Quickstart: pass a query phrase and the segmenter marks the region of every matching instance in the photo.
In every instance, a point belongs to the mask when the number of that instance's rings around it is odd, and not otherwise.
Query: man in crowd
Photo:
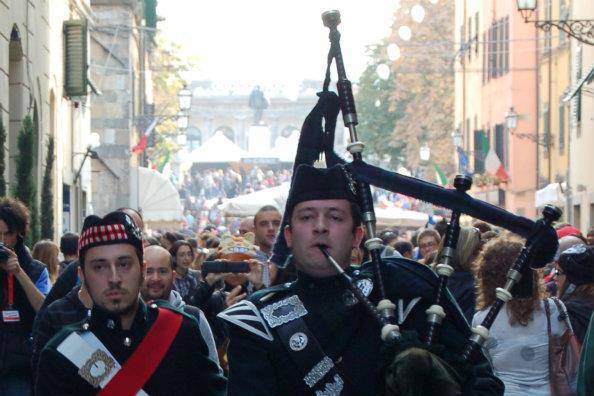
[[[254,217],[250,216],[241,220],[238,227],[238,231],[240,236],[244,235],[248,232],[254,232]]]
[[[282,215],[276,207],[270,205],[266,205],[259,209],[254,218],[254,223],[255,243],[260,249],[257,255],[257,259],[263,263],[262,278],[265,286],[268,286],[274,282],[277,276],[278,270],[276,266],[268,262],[271,252],[272,247],[274,244],[278,230],[282,221]]]
[[[229,395],[270,395],[339,394],[384,395],[384,375],[387,364],[382,365],[380,329],[350,292],[320,249],[324,247],[342,268],[355,279],[358,287],[376,304],[379,297],[373,283],[373,276],[365,267],[362,272],[350,266],[351,250],[359,245],[362,238],[361,215],[354,192],[354,186],[341,166],[325,169],[317,169],[307,165],[297,167],[286,209],[290,221],[284,231],[298,274],[297,281],[266,289],[231,307],[218,316],[231,323],[229,352],[230,372]],[[432,304],[437,278],[430,270],[405,260],[391,259],[385,270],[386,291],[389,299],[409,307],[397,319],[404,330],[423,331],[426,326],[426,310]],[[501,395],[504,387],[496,378],[484,356],[480,355],[463,380],[457,386],[461,394]],[[449,300],[445,307],[447,314],[440,331],[443,343],[447,349],[461,353],[471,332],[453,300]]]
[[[587,244],[590,246],[594,246],[594,227],[593,227],[589,229],[586,236]]]
[[[33,326],[33,346],[32,367],[35,372],[38,365],[40,354],[42,350],[50,339],[58,333],[65,326],[77,323],[85,319],[88,315],[92,306],[92,301],[84,285],[85,284],[81,284],[74,287],[63,297],[59,298],[39,311],[35,319]],[[80,272],[80,267],[76,269]]]
[[[254,229],[256,245],[258,245],[262,254],[267,258],[268,258],[282,220],[281,214],[277,208],[270,205],[266,205],[259,209],[254,218]]]
[[[173,260],[171,255],[167,250],[160,246],[147,246],[144,251],[145,265],[144,281],[141,291],[141,296],[145,302],[156,300],[163,300],[167,301],[174,307],[182,310],[187,314],[193,316],[199,324],[200,331],[209,349],[209,355],[211,359],[218,363],[218,357],[211,329],[204,315],[200,309],[191,305],[186,305],[178,291],[172,290],[176,273],[173,267]]]
[[[421,258],[426,258],[430,253],[438,250],[439,244],[441,240],[439,233],[433,229],[425,229],[419,233],[417,239],[417,244],[419,248],[419,251]]]
[[[77,233],[68,232],[61,236],[60,243],[60,250],[64,256],[64,260],[60,262],[59,269],[60,275],[66,268],[70,263],[78,259],[78,241],[79,237]]]
[[[28,231],[29,219],[29,211],[25,205],[18,200],[9,198],[0,198],[0,241],[3,245],[0,249],[0,308],[2,312],[2,319],[0,323],[0,395],[29,395],[32,390],[32,374],[30,366],[31,352],[29,345],[29,340],[35,315],[42,305],[45,297],[51,287],[48,272],[43,264],[32,258],[24,242]]]
[[[148,394],[194,394],[225,395],[226,381],[220,374],[217,364],[208,357],[208,350],[195,320],[176,310],[166,303],[146,305],[139,297],[144,270],[142,234],[129,215],[118,211],[101,218],[89,215],[85,220],[79,243],[79,257],[82,278],[93,302],[92,314],[84,323],[66,328],[52,339],[42,351],[38,369],[36,395],[95,395],[101,387],[109,394],[135,394],[142,391]]]

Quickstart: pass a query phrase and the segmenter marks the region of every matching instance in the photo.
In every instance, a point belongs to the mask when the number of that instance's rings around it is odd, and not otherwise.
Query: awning
[[[548,204],[549,204],[561,207],[565,205],[565,197],[563,185],[566,183],[552,183],[541,189],[536,191],[535,198],[535,208],[541,208]]]
[[[581,78],[571,90],[569,94],[563,99],[563,102],[566,102],[572,99],[581,89],[584,84],[587,83],[589,84],[594,78],[594,66],[593,64],[589,71],[585,76]]]
[[[222,131],[217,131],[214,135],[198,148],[194,150],[190,153],[190,158],[193,163],[224,163],[239,162],[242,157],[248,157],[247,153],[225,136]]]
[[[131,184],[137,188],[137,197],[131,197],[137,200],[137,204],[143,216],[144,221],[148,224],[155,223],[180,223],[184,221],[183,214],[183,210],[179,194],[172,182],[157,171],[143,167],[138,167],[137,170],[132,170],[131,175]]]
[[[290,184],[288,181],[278,186],[261,190],[260,190],[253,193],[241,195],[228,200],[219,206],[224,216],[233,217],[243,217],[254,216],[260,208],[266,205],[271,205],[277,207],[280,211],[284,211],[284,208],[288,195]]]

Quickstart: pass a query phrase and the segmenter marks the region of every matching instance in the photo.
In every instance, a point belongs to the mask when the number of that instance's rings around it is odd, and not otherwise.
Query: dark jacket
[[[594,312],[594,301],[581,297],[571,295],[566,298],[562,299],[566,307],[574,332],[580,343],[583,342],[588,325],[593,312]]]
[[[20,322],[6,324],[0,320],[0,382],[2,375],[16,371],[30,376],[31,370],[30,364],[32,351],[31,344],[31,335],[33,323],[36,313],[19,282],[15,277],[14,282],[14,309],[19,310]],[[19,265],[35,285],[46,268],[42,263],[33,259],[23,242],[20,239],[14,249],[18,257]],[[6,286],[8,277],[6,271],[0,270],[0,306],[2,310],[6,309],[8,299]]]
[[[174,311],[183,316],[183,322],[172,344],[153,374],[142,388],[146,392],[151,396],[164,395],[226,395],[226,380],[219,372],[218,365],[208,358],[208,349],[200,334],[196,320],[171,307],[168,303],[159,301],[158,304]],[[98,391],[78,374],[78,370],[68,359],[58,352],[57,348],[72,331],[84,331],[81,323],[66,328],[53,338],[42,351],[39,366],[36,388],[36,395],[95,395]],[[119,318],[97,307],[93,308],[91,317],[88,322],[89,328],[107,348],[119,363],[123,365],[134,352],[156,319],[158,310],[154,308],[148,308],[141,302],[130,330],[126,331],[121,328]],[[127,347],[124,342],[125,337],[131,338],[131,344]]]
[[[304,321],[326,355],[334,361],[339,371],[345,378],[345,395],[384,395],[384,375],[386,366],[381,356],[382,350],[379,327],[368,315],[360,304],[348,304],[348,292],[341,280],[336,277],[316,279],[300,273],[296,282],[256,292],[249,300],[260,309],[293,295],[297,295],[307,310]],[[303,395],[312,394],[304,382],[304,377],[279,339],[278,334],[273,330],[273,340],[269,341],[235,325],[230,325],[229,360],[230,364],[229,395]],[[402,259],[386,259],[385,284],[387,295],[394,302],[402,299],[405,307],[416,297],[422,297],[401,324],[401,330],[415,330],[421,333],[426,327],[426,309],[432,304],[434,291],[437,285],[437,278],[432,271],[410,260]],[[503,384],[493,374],[492,368],[481,353],[471,369],[471,374],[463,385],[463,395],[503,395]],[[470,330],[455,302],[450,300],[445,306],[447,316],[440,331],[440,339],[447,349],[460,353],[467,344]],[[371,273],[365,267],[360,273],[350,268],[351,275],[357,279],[372,279]],[[375,285],[370,297],[372,302],[377,303],[379,298]]]
[[[472,320],[475,313],[476,300],[475,285],[475,278],[471,272],[464,271],[462,272],[454,272],[448,281],[448,287],[459,306],[468,323],[472,323]]]
[[[83,304],[78,296],[79,287],[74,287],[66,296],[59,299],[50,304],[45,310],[39,312],[35,320],[33,328],[33,347],[32,368],[36,371],[41,351],[48,341],[60,331],[63,327],[77,323],[81,321],[87,317],[89,311]]]

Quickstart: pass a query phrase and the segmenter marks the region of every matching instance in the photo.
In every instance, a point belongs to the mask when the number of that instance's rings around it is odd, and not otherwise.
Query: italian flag
[[[494,149],[491,146],[485,159],[485,168],[486,172],[496,177],[503,182],[509,181],[509,176],[506,171],[502,163]]]

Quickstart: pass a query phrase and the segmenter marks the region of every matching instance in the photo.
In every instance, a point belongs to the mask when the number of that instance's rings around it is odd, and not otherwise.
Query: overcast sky
[[[328,29],[322,26],[321,12],[337,8],[342,14],[342,24],[338,27],[342,34],[341,44],[349,79],[356,81],[366,65],[365,46],[376,43],[387,35],[398,0],[174,0],[159,0],[158,14],[166,19],[158,25],[168,39],[182,45],[186,53],[199,58],[198,68],[187,78],[254,82],[296,82],[305,79],[323,79],[328,48]]]

